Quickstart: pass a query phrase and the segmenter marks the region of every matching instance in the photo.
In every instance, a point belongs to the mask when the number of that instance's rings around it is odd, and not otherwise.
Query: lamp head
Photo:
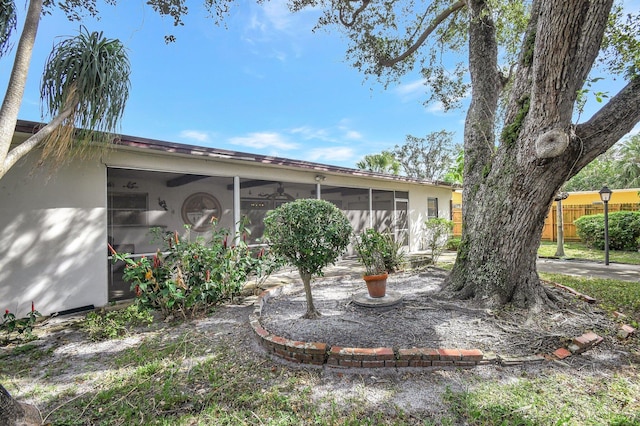
[[[612,192],[609,188],[605,185],[599,192],[600,197],[602,201],[606,203],[607,202],[610,200]]]

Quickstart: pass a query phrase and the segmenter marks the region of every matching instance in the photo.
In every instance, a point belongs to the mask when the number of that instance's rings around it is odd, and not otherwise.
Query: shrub
[[[382,252],[384,264],[387,271],[392,272],[396,271],[402,268],[406,260],[406,255],[402,248],[402,244],[400,241],[396,241],[392,233],[388,232],[383,233],[383,243]]]
[[[459,237],[452,237],[451,239],[450,237],[446,244],[446,249],[449,250],[457,251],[461,243],[461,238]]]
[[[425,239],[427,248],[431,250],[431,262],[436,263],[440,255],[444,249],[451,235],[453,228],[453,222],[443,218],[431,218],[425,222],[425,231],[426,235]]]
[[[346,216],[335,206],[327,201],[315,199],[300,199],[283,205],[269,212],[264,220],[265,228],[264,234],[271,246],[271,250],[278,256],[283,257],[290,264],[298,269],[305,288],[307,303],[307,312],[304,318],[315,318],[320,315],[313,305],[310,283],[312,276],[323,276],[323,268],[334,263],[345,250],[349,243],[352,232],[352,228]]]
[[[609,213],[609,247],[613,250],[624,250],[633,251],[638,249],[638,244],[637,242],[640,237],[640,212],[621,211]],[[583,216],[574,221],[578,235],[585,244],[589,247],[603,250],[605,245],[604,236],[604,214],[591,215]]]
[[[135,327],[149,325],[153,322],[153,316],[150,309],[144,307],[138,304],[133,304],[123,309],[106,312],[89,312],[86,317],[82,327],[88,333],[91,340],[96,341],[112,339],[125,336]]]
[[[17,333],[18,337],[27,340],[31,340],[35,338],[32,333],[33,329],[38,317],[42,315],[35,309],[34,303],[32,301],[31,310],[24,318],[18,318],[7,309],[6,309],[0,324],[0,331],[3,331],[5,335],[5,339],[9,340],[13,332]]]
[[[365,268],[367,275],[375,275],[386,271],[391,272],[398,270],[405,263],[405,255],[401,243],[396,241],[391,233],[382,233],[373,229],[367,229],[355,239],[354,245],[359,261]]]
[[[379,232],[373,229],[367,229],[355,238],[354,245],[357,255],[359,261],[365,269],[365,275],[367,276],[378,275],[387,272],[383,256],[384,244],[384,236]]]
[[[179,313],[184,317],[199,315],[207,312],[215,305],[238,295],[250,275],[267,272],[262,266],[263,259],[267,254],[264,248],[252,250],[245,244],[247,232],[243,223],[236,237],[230,235],[228,230],[218,228],[213,222],[211,238],[207,241],[201,237],[191,242],[188,225],[186,237],[181,238],[177,233],[163,234],[160,228],[153,229],[154,234],[164,242],[163,248],[158,250],[152,258],[144,257],[137,260],[131,259],[128,254],[118,254],[111,248],[114,260],[123,260],[126,264],[123,276],[137,295],[136,300],[141,306],[159,310],[166,316]]]

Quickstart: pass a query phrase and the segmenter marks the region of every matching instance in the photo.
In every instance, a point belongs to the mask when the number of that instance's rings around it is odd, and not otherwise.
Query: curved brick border
[[[254,311],[250,319],[250,324],[261,344],[269,353],[291,362],[315,365],[327,365],[333,367],[377,368],[390,367],[473,367],[477,365],[496,364],[507,366],[563,359],[586,351],[602,342],[603,338],[592,332],[586,333],[573,339],[571,344],[566,347],[559,348],[551,354],[544,354],[528,356],[519,356],[497,355],[476,349],[451,349],[415,348],[394,350],[386,347],[376,348],[352,348],[333,346],[320,342],[307,342],[290,340],[274,334],[262,327],[260,319],[265,304],[272,298],[282,294],[283,287],[279,286],[262,292],[258,297]],[[630,335],[636,331],[624,324],[621,328]]]

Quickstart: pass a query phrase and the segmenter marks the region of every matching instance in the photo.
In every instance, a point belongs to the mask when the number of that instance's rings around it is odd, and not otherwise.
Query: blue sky
[[[418,137],[444,129],[455,132],[454,142],[461,142],[465,109],[445,113],[439,105],[424,106],[426,89],[417,73],[386,89],[374,80],[365,80],[362,74],[344,60],[347,40],[337,32],[311,31],[318,16],[313,10],[291,15],[281,0],[267,2],[260,6],[248,1],[234,8],[226,21],[226,28],[216,26],[197,2],[193,2],[184,27],[175,28],[171,19],[161,18],[144,5],[144,0],[127,0],[114,7],[101,5],[101,21],[86,20],[82,23],[91,31],[104,31],[106,37],[120,39],[128,49],[132,70],[130,96],[121,129],[124,134],[170,141],[353,167],[365,155],[379,152],[404,143],[407,133]],[[46,58],[59,37],[78,34],[79,24],[68,22],[60,13],[42,18],[28,82],[19,118],[27,120],[41,121],[39,98],[40,78]],[[0,62],[0,88],[5,89],[13,58],[5,57]],[[167,34],[175,34],[177,42],[166,45],[163,37]],[[637,10],[640,0],[626,2]],[[24,18],[24,10],[19,9],[19,22]],[[17,1],[17,7],[22,8],[25,2]]]

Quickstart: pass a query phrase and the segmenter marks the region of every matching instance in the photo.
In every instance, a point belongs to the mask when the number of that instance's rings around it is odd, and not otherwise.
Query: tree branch
[[[349,28],[353,26],[357,18],[366,8],[370,3],[371,0],[363,0],[361,6],[357,9],[355,11],[351,17],[351,21],[347,22],[344,17],[342,7],[339,11],[339,20],[345,27]],[[359,0],[350,0],[350,2],[354,2]]]
[[[41,143],[49,136],[71,115],[73,108],[67,108],[54,118],[46,125],[36,133],[10,151],[6,157],[0,169],[0,179],[4,176],[13,165]]]
[[[380,61],[380,65],[386,67],[390,67],[404,60],[415,52],[426,40],[437,27],[447,18],[454,13],[466,6],[466,2],[464,0],[460,0],[455,3],[440,13],[422,33],[418,39],[403,53],[396,57],[391,59]]]
[[[537,118],[536,123],[540,130],[544,131],[557,127],[568,131],[571,122],[577,91],[581,88],[594,60],[598,53],[611,6],[612,0],[567,0],[558,2],[552,1],[542,2],[535,37],[532,72],[531,113]]]
[[[577,125],[575,131],[576,136],[581,141],[583,154],[578,160],[575,167],[579,170],[609,148],[634,128],[640,120],[640,84],[640,77],[634,78],[587,122]]]

